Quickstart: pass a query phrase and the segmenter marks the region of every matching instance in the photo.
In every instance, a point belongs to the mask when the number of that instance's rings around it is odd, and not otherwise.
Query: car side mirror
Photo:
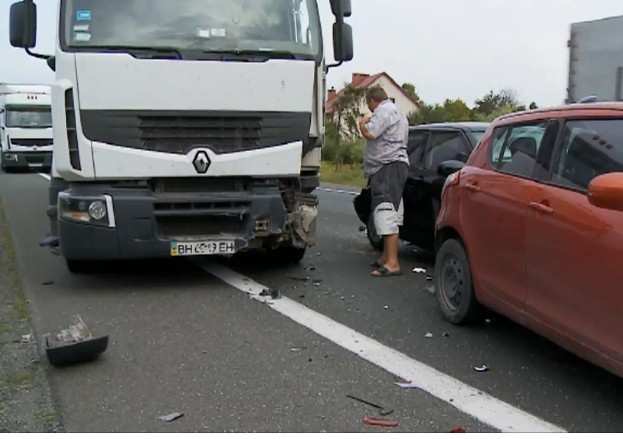
[[[37,8],[33,1],[21,1],[12,4],[10,8],[9,29],[10,42],[11,46],[18,48],[30,49],[36,47],[37,23]]]
[[[465,166],[464,162],[456,160],[448,160],[440,163],[437,169],[437,173],[441,176],[445,178],[452,174],[461,170]]]
[[[601,175],[593,179],[589,184],[587,196],[591,205],[601,208],[610,210],[623,212],[623,173],[610,173]]]

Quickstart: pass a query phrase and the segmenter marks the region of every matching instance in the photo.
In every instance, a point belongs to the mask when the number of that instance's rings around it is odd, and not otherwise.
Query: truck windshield
[[[50,108],[39,108],[35,109],[31,108],[27,109],[9,108],[6,111],[6,127],[19,128],[47,128],[52,127],[52,117]]]
[[[316,0],[85,0],[62,0],[62,18],[61,29],[64,49],[87,51],[96,51],[101,49],[130,48],[137,49],[168,48],[180,51],[223,52],[258,52],[270,57],[271,52],[280,54],[289,53],[299,58],[318,59],[322,54],[322,44],[320,23]]]

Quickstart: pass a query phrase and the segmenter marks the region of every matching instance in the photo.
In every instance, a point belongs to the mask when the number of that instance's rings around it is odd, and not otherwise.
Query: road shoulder
[[[38,354],[43,351],[38,348],[39,340],[32,326],[28,301],[25,294],[17,267],[7,218],[0,199],[0,433],[18,433],[27,432],[34,433],[57,432],[61,431],[60,413],[54,406],[51,390],[48,380],[46,360]]]

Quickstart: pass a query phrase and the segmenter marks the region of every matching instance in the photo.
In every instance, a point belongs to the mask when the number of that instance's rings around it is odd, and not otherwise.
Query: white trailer
[[[53,139],[51,103],[51,89],[49,85],[9,84],[0,84],[0,165],[3,171],[8,172],[20,169],[38,168],[49,171],[52,161]]]
[[[623,101],[623,16],[618,16],[597,20],[575,23],[571,24],[570,38],[568,42],[569,52],[568,86],[566,103],[574,103],[588,96],[594,96],[601,101]]]
[[[335,65],[326,65],[317,0],[61,0],[59,4],[56,47],[53,57],[31,53],[36,43],[36,6],[32,0],[24,0],[11,5],[10,42],[33,56],[42,57],[56,73],[52,91],[54,153],[49,212],[52,230],[71,271],[84,271],[96,260],[230,254],[252,250],[268,250],[276,260],[299,261],[308,247],[315,244],[318,201],[313,191],[318,186],[323,135],[327,69],[353,58],[351,27],[343,21],[351,14],[350,0],[330,0],[335,20],[333,27]]]

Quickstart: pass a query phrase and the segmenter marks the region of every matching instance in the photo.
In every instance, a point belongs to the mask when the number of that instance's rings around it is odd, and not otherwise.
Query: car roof
[[[433,123],[411,126],[410,129],[411,131],[423,129],[447,128],[452,129],[460,129],[472,131],[485,131],[489,127],[490,123],[486,122],[468,121],[463,122],[451,122]]]
[[[515,119],[520,119],[524,118],[529,119],[532,117],[536,118],[540,116],[546,116],[551,115],[553,118],[556,113],[563,113],[577,116],[594,114],[595,112],[614,113],[623,112],[623,102],[596,102],[592,103],[574,103],[523,111],[508,114],[500,117],[494,121],[495,123],[504,122]]]

